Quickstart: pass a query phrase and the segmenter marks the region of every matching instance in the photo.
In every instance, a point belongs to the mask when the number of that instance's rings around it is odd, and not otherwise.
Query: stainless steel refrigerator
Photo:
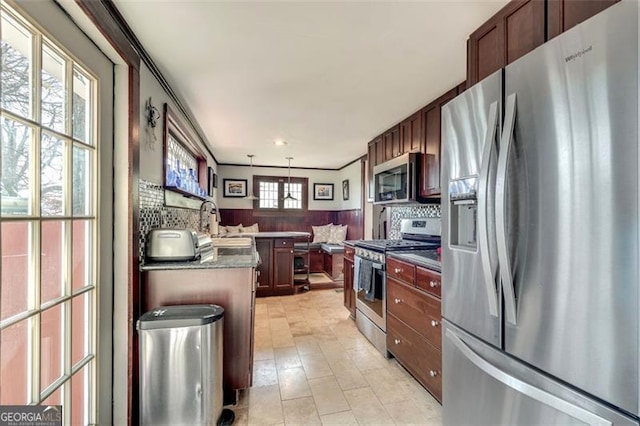
[[[638,3],[624,0],[547,43],[467,90],[442,109],[442,178],[448,189],[443,195],[443,418],[445,424],[639,424],[639,248],[638,51]]]

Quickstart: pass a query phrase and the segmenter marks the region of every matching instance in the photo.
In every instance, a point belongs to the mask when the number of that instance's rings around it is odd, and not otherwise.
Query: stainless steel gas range
[[[386,274],[385,270],[386,254],[390,252],[436,250],[440,245],[440,218],[420,218],[418,219],[403,219],[401,223],[402,240],[361,240],[353,242],[355,249],[354,266],[354,290],[356,294],[356,324],[361,333],[386,357]]]

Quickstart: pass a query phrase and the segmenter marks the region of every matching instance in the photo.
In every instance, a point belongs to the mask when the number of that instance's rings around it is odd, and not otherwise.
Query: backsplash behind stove
[[[392,206],[388,207],[389,213],[390,226],[388,228],[388,239],[401,239],[400,224],[402,219],[407,219],[427,217],[437,218],[441,218],[441,211],[440,204],[419,204],[421,205],[398,206]]]

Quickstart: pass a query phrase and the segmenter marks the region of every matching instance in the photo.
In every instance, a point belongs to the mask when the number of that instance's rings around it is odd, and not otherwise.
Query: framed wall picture
[[[208,194],[211,198],[213,195],[214,189],[217,188],[217,176],[214,171],[213,167],[208,167],[208,171],[207,175],[208,179]]]
[[[247,197],[247,179],[223,179],[223,197]]]
[[[343,180],[342,183],[342,190],[343,200],[349,200],[349,180]]]
[[[313,190],[314,188],[314,200],[333,200],[334,197],[333,192],[334,185],[325,183],[314,183]]]

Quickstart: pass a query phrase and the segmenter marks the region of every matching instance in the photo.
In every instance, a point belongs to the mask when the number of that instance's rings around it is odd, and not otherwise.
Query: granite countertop
[[[247,233],[243,233],[239,235],[246,236],[252,236],[255,238],[290,238],[311,237],[311,232],[287,231],[282,232],[269,232]]]
[[[260,257],[254,247],[243,248],[233,247],[227,247],[223,248],[214,248],[213,254],[209,257],[194,261],[162,262],[156,262],[144,264],[140,266],[140,271],[168,270],[187,269],[208,269],[231,268],[256,268],[260,263]]]

